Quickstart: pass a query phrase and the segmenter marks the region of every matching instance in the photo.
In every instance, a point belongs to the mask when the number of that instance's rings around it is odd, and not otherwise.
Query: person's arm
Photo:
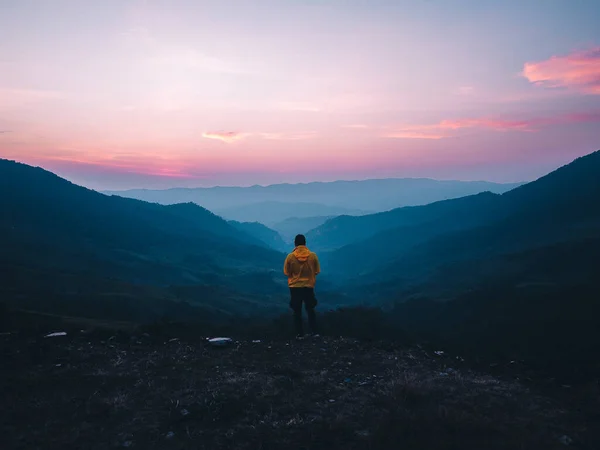
[[[289,267],[288,269],[289,263],[289,255],[288,255],[285,260],[283,270],[284,274],[289,277]]]
[[[314,272],[315,276],[319,274],[320,272],[320,264],[317,255],[313,253],[314,261]]]

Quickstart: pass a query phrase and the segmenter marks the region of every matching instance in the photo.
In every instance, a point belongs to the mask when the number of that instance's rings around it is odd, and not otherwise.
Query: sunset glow
[[[0,156],[48,168],[78,183],[99,189],[252,184],[396,176],[525,181],[600,147],[600,7],[595,0],[553,3],[542,9],[533,2],[506,0],[499,9],[496,2],[447,0],[426,1],[273,1],[111,0],[100,2],[26,0],[3,2],[0,6]]]

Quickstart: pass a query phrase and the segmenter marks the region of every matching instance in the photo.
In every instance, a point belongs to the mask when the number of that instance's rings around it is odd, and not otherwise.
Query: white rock
[[[68,334],[65,332],[53,332],[55,333],[51,333],[45,336],[45,338],[52,337],[66,336]]]
[[[221,337],[217,337],[219,338],[213,338],[208,340],[209,343],[214,346],[225,346],[230,344],[233,342],[231,338]]]

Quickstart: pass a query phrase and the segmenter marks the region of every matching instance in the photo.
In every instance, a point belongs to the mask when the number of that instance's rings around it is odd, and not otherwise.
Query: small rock
[[[329,403],[335,403],[335,400],[333,399],[329,399]]]
[[[261,343],[261,340],[253,340],[252,343]]]
[[[45,336],[45,338],[54,337],[65,336],[68,334],[65,332],[53,332],[55,333],[51,333]]]
[[[213,338],[208,340],[209,343],[214,346],[226,346],[232,343],[234,341],[230,338],[223,337],[219,337],[217,338]]]
[[[55,367],[60,367],[63,365],[61,364],[55,364]]]
[[[187,409],[183,409],[179,412],[184,416],[186,416],[190,414],[190,413]]]
[[[347,378],[343,381],[346,383],[350,383],[352,381],[351,378]]]
[[[437,356],[441,356],[444,355],[444,351],[434,351],[434,354],[439,355]]]
[[[132,441],[126,441],[124,442],[123,442],[122,446],[125,447],[129,447],[133,444]]]
[[[565,435],[564,435],[559,438],[559,442],[563,444],[564,445],[568,446],[574,441],[569,436]]]
[[[166,438],[168,439],[172,439],[175,435],[175,433],[171,431],[170,431],[166,434]]]

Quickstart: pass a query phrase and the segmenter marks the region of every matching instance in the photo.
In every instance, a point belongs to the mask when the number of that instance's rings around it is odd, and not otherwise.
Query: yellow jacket
[[[312,252],[304,245],[300,245],[295,248],[293,252],[288,255],[284,264],[284,274],[288,276],[288,286],[293,288],[310,287],[315,287],[316,275],[320,273],[320,265],[316,254]]]

